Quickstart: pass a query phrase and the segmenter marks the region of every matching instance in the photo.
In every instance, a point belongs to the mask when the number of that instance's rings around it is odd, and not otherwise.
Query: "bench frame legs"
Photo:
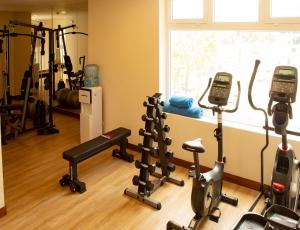
[[[86,184],[78,179],[77,166],[78,163],[70,162],[69,160],[69,174],[64,175],[59,181],[60,185],[63,186],[69,186],[72,193],[73,192],[77,192],[82,193],[86,191]],[[134,161],[134,158],[132,154],[128,154],[126,151],[128,142],[127,137],[119,142],[120,149],[114,149],[112,155],[119,158],[124,160],[130,162],[130,163]]]
[[[119,143],[120,149],[114,149],[112,155],[113,156],[119,158],[128,162],[131,163],[134,161],[134,158],[132,154],[128,154],[126,151],[128,143],[128,139],[127,138],[123,140]]]
[[[69,174],[64,175],[59,182],[61,186],[65,186],[67,185],[69,186],[71,191],[74,192],[78,191],[76,192],[82,193],[86,191],[86,186],[84,182],[82,182],[78,179],[77,172],[77,165],[78,164],[69,162]]]

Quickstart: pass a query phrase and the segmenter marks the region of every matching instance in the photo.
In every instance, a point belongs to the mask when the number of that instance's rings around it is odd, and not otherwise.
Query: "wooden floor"
[[[68,164],[61,156],[63,151],[79,144],[79,120],[73,118],[55,114],[55,123],[60,130],[60,134],[49,136],[37,136],[34,132],[25,134],[3,147],[4,180],[5,186],[5,198],[8,214],[0,220],[0,229],[119,229],[136,229],[147,230],[164,229],[168,220],[172,220],[187,225],[193,214],[190,203],[192,180],[187,178],[187,169],[178,167],[174,175],[185,179],[185,187],[180,187],[170,184],[166,184],[152,195],[152,198],[161,201],[163,208],[159,211],[122,194],[126,187],[137,189],[132,184],[132,177],[139,172],[134,165],[111,157],[111,149],[107,150],[91,159],[79,164],[79,178],[87,184],[87,192],[80,194],[72,194],[68,187],[62,188],[58,182],[61,176],[68,172]],[[224,187],[224,192],[239,197],[239,206],[235,207],[225,204],[219,206],[222,212],[222,216],[218,224],[207,220],[204,224],[202,229],[230,229],[240,216],[250,205],[258,192],[249,189],[225,182]]]

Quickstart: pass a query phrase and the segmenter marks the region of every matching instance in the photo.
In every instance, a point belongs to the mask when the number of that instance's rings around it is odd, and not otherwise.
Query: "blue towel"
[[[180,108],[190,108],[192,106],[193,102],[193,98],[182,96],[172,96],[169,100],[170,104],[173,106]]]
[[[203,110],[200,108],[195,106],[188,108],[179,108],[172,105],[168,102],[166,101],[163,108],[164,112],[172,113],[177,114],[184,116],[195,118],[201,118],[203,115]]]

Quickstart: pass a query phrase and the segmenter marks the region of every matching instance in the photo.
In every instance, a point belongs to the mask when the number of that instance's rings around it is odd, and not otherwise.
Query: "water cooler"
[[[81,104],[80,123],[80,142],[82,143],[97,137],[102,134],[102,87],[84,87],[79,90],[79,100]]]

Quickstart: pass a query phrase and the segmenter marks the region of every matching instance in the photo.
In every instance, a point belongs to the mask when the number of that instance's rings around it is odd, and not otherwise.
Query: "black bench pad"
[[[94,155],[112,146],[121,143],[119,142],[123,140],[126,138],[131,135],[131,130],[121,127],[120,127],[104,134],[100,136],[88,141],[77,146],[64,152],[63,153],[63,158],[73,163],[78,163],[93,156]],[[103,137],[106,136],[108,137]]]

